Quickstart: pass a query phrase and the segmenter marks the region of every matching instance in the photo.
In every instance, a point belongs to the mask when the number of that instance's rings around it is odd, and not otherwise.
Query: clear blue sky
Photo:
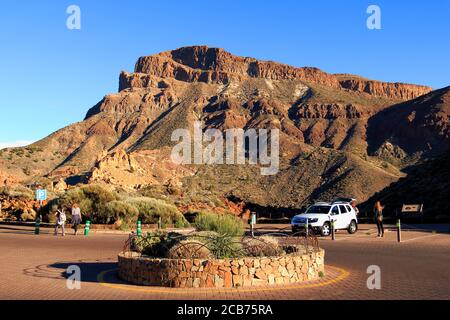
[[[437,88],[450,85],[450,0],[415,1],[407,0],[345,0],[340,1],[320,0],[209,1],[103,0],[42,1],[2,0],[0,4],[0,106],[2,114],[0,129],[0,145],[20,140],[35,141],[70,123],[82,120],[87,110],[106,94],[117,91],[119,71],[124,70],[132,71],[138,57],[189,45],[202,44],[224,48],[234,54],[281,62],[298,66],[315,66],[332,73],[352,73],[374,79],[424,84]],[[382,11],[382,30],[371,31],[366,28],[366,9],[371,4],[379,5]],[[81,31],[66,29],[67,7],[76,3],[81,9]]]

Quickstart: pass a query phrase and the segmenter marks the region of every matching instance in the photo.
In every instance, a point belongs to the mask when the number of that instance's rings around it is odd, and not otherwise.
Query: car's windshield
[[[306,212],[306,214],[328,214],[330,210],[330,206],[328,205],[312,205]]]

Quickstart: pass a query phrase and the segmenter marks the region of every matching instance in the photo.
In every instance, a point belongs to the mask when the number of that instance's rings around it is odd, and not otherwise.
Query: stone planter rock
[[[251,257],[235,259],[211,260],[189,259],[157,259],[146,257],[134,252],[127,252],[119,254],[118,258],[119,270],[119,277],[123,280],[135,285],[156,286],[179,288],[231,288],[259,286],[289,284],[318,279],[320,274],[324,272],[324,249],[301,255],[288,255],[277,257]]]

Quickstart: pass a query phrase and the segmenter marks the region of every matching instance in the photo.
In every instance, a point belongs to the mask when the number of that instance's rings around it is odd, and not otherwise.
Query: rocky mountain
[[[120,90],[128,88],[143,88],[151,86],[151,77],[154,76],[174,79],[186,82],[201,82],[211,84],[228,84],[232,82],[241,82],[249,78],[257,78],[271,80],[299,80],[313,83],[337,89],[346,89],[350,91],[367,93],[376,96],[399,100],[409,100],[431,91],[431,87],[394,83],[386,83],[374,81],[351,75],[334,75],[328,74],[316,68],[297,68],[270,61],[261,61],[251,58],[237,57],[221,49],[202,46],[198,47],[187,47],[172,51],[140,58],[137,63],[134,74],[122,73],[120,80]]]
[[[195,46],[139,58],[133,73],[124,72],[120,74],[118,93],[108,95],[88,111],[85,119],[60,130],[28,147],[0,150],[0,184],[27,183],[43,176],[48,182],[63,179],[69,184],[82,183],[103,183],[131,190],[139,190],[154,186],[175,186],[180,189],[180,197],[187,197],[193,201],[198,198],[232,197],[263,206],[298,207],[317,199],[328,199],[343,195],[354,196],[363,201],[405,175],[400,169],[448,150],[448,131],[446,125],[449,113],[448,88],[436,91],[426,86],[381,82],[345,74],[330,74],[315,68],[298,68],[274,62],[235,56],[221,49]],[[203,121],[203,129],[256,128],[276,128],[280,130],[280,172],[274,176],[261,176],[258,167],[246,165],[176,165],[169,159],[172,148],[171,134],[175,129],[186,128],[193,131],[194,121]],[[412,142],[405,132],[410,132],[413,139],[426,133],[419,145]],[[426,142],[430,140],[434,151],[430,152]]]
[[[428,158],[437,156],[445,152],[450,149],[450,87],[447,87],[406,102],[395,105],[386,109],[372,117],[369,122],[368,135],[368,141],[370,141],[369,152],[376,156],[382,157],[391,162],[399,164],[407,164],[415,160],[424,156]]]

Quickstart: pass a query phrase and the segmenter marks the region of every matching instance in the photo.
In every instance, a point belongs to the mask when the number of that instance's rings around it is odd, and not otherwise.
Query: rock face
[[[54,191],[57,192],[63,192],[67,190],[68,188],[68,186],[66,182],[62,178],[55,184],[54,189]]]
[[[88,183],[105,183],[113,185],[133,188],[137,189],[149,185],[176,185],[180,183],[179,178],[191,175],[193,171],[173,163],[169,160],[167,156],[158,151],[153,152],[129,153],[120,149],[109,154],[105,151],[100,154],[96,164],[89,174]]]
[[[339,87],[339,83],[335,77],[315,68],[294,68],[290,66],[272,62],[259,61],[252,58],[244,58],[235,56],[221,49],[201,46],[199,47],[189,47],[146,57],[141,57],[136,64],[135,73],[139,75],[143,74],[163,77],[174,78],[181,81],[190,82],[198,82],[227,84],[232,81],[242,81],[249,77],[273,80],[283,80],[296,79],[308,81],[334,87]],[[132,82],[125,81],[121,83],[121,89],[125,89],[133,86]],[[142,82],[137,85],[145,86],[145,82]]]
[[[390,107],[372,117],[369,122],[369,128],[368,132],[370,144],[368,151],[389,160],[402,159],[412,156],[436,156],[444,153],[450,149],[450,86],[442,89],[437,90],[413,100]]]
[[[0,186],[4,186],[13,185],[17,184],[19,181],[13,176],[4,172],[3,173],[0,169]]]
[[[34,221],[36,218],[36,214],[39,210],[39,203],[33,200],[22,198],[3,198],[0,203],[2,210],[0,216],[0,220],[1,222],[4,218],[8,218],[14,221]]]
[[[367,80],[351,76],[354,79],[347,79],[342,75],[338,76],[326,73],[316,68],[305,67],[297,68],[282,64],[269,61],[261,61],[251,58],[238,57],[218,48],[209,48],[204,46],[182,48],[152,56],[142,57],[137,62],[134,74],[121,73],[119,90],[136,87],[148,87],[152,85],[152,76],[167,78],[173,78],[180,81],[227,84],[233,81],[239,82],[251,77],[272,80],[299,80],[338,89],[343,88],[351,91],[362,92],[375,96],[404,101],[412,99],[432,91],[430,87],[396,83],[389,83]]]
[[[273,62],[235,56],[221,49],[197,46],[188,47],[139,58],[133,73],[121,72],[118,93],[107,95],[88,111],[84,120],[57,131],[31,146],[0,151],[0,184],[33,182],[36,177],[45,177],[55,182],[63,179],[67,184],[88,183],[104,183],[136,190],[154,186],[176,185],[187,202],[199,196],[221,198],[229,197],[267,207],[299,208],[315,200],[330,200],[338,196],[354,196],[363,201],[405,175],[400,170],[407,165],[414,165],[423,157],[433,157],[449,149],[448,126],[449,104],[448,89],[430,92],[430,87],[373,81],[350,75],[332,75],[315,68],[298,68]],[[259,168],[252,166],[187,166],[173,164],[170,155],[175,142],[170,139],[175,129],[193,130],[194,121],[202,121],[204,130],[213,128],[223,130],[233,128],[280,129],[280,171],[275,177],[261,177]],[[195,202],[215,203],[210,198],[203,198]]]
[[[367,93],[371,95],[397,100],[405,101],[413,99],[426,94],[432,91],[432,88],[425,86],[421,86],[408,84],[398,83],[389,83],[377,81],[361,79],[341,79],[339,82],[342,88],[357,92],[362,92]]]

